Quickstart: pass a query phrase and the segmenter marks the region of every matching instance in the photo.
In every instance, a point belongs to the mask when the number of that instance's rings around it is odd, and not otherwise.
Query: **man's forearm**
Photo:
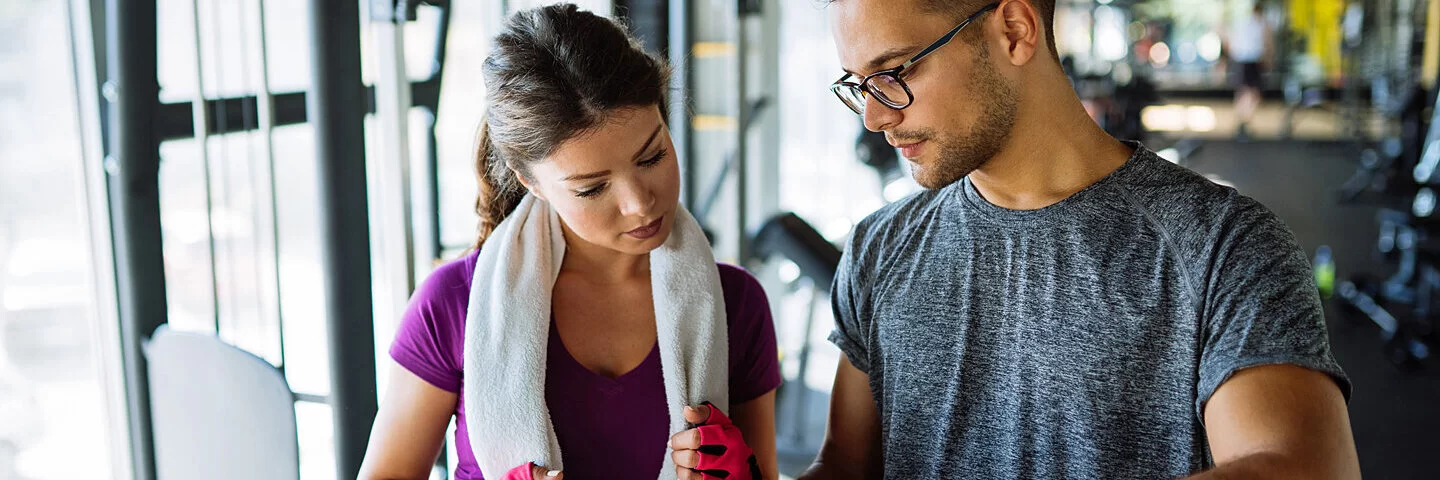
[[[856,480],[865,478],[863,472],[856,471],[852,469],[848,469],[835,465],[828,465],[821,461],[817,460],[804,472],[797,477],[796,480]]]

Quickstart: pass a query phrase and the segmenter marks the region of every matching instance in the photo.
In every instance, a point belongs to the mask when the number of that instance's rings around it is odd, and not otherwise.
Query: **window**
[[[113,295],[95,287],[105,281],[94,267],[110,260],[95,257],[89,207],[76,79],[68,24],[67,1],[16,0],[0,3],[0,478],[60,479],[81,478],[123,478],[112,463],[129,454],[112,440],[116,429],[124,430],[124,418],[112,414],[121,397],[110,386],[113,351],[104,347],[118,340],[102,309],[101,295]]]

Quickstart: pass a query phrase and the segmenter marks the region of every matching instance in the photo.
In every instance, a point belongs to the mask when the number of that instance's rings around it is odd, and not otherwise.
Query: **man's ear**
[[[1012,0],[1002,3],[996,12],[1002,19],[1002,30],[1004,42],[1004,53],[1013,66],[1023,66],[1031,61],[1035,56],[1038,50],[1045,48],[1042,44],[1044,40],[1044,27],[1038,11],[1028,1],[1018,0]]]

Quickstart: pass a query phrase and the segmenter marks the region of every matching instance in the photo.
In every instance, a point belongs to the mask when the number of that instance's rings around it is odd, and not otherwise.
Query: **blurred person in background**
[[[1250,15],[1234,25],[1228,35],[1225,49],[1234,65],[1234,70],[1237,74],[1234,101],[1237,124],[1236,137],[1242,140],[1250,139],[1250,125],[1254,115],[1262,100],[1263,72],[1268,67],[1271,49],[1270,41],[1271,31],[1264,17],[1263,3],[1257,0]]]

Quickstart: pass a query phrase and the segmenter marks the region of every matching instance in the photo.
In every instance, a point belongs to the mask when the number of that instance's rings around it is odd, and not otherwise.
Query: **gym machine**
[[[1381,206],[1375,218],[1380,226],[1376,249],[1396,267],[1393,274],[1381,280],[1362,274],[1340,283],[1335,290],[1337,300],[1348,317],[1368,320],[1379,326],[1386,358],[1402,369],[1416,369],[1433,355],[1432,349],[1440,342],[1436,332],[1436,294],[1440,292],[1440,219],[1435,215],[1436,203],[1435,187],[1440,184],[1440,126],[1440,99],[1433,84],[1428,91],[1413,89],[1411,93],[1381,107],[1395,112],[1402,121],[1401,134],[1381,141],[1378,148],[1364,150],[1358,170],[1341,188],[1340,202],[1375,204]]]

